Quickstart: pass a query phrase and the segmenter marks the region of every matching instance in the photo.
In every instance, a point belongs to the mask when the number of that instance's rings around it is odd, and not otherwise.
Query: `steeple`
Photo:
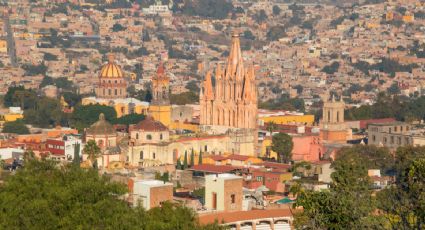
[[[209,100],[213,100],[214,98],[214,94],[212,85],[211,76],[211,71],[208,71],[206,77],[205,76],[204,87],[204,91],[203,93],[204,99]]]
[[[240,47],[240,38],[239,33],[235,32],[233,32],[232,37],[232,41],[231,48],[228,59],[227,64],[226,75],[231,78],[236,77],[242,73],[243,73],[244,68],[243,67],[243,60]],[[237,71],[240,72],[236,75]]]

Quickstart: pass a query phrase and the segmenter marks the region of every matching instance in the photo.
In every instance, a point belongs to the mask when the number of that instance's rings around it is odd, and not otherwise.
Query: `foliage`
[[[396,71],[397,72],[412,72],[412,68],[418,67],[416,63],[405,65],[399,63],[395,60],[387,58],[381,58],[381,61],[372,65],[367,62],[362,61],[352,64],[355,68],[361,71],[367,75],[368,75],[370,71],[374,70],[390,74],[390,76],[394,76]]]
[[[286,36],[285,27],[280,25],[276,25],[278,26],[274,26],[270,27],[269,31],[268,31],[266,36],[269,41],[276,41]]]
[[[79,94],[78,94],[71,92],[63,92],[62,96],[63,96],[65,101],[70,107],[74,107],[75,106],[81,102],[82,96]]]
[[[198,93],[200,91],[199,84],[197,81],[193,80],[191,81],[190,81],[186,84],[185,88],[193,92]]]
[[[270,100],[259,104],[259,108],[263,109],[276,110],[286,110],[295,111],[295,110],[303,112],[305,111],[305,107],[304,100],[300,98],[290,98],[286,95],[282,95],[282,96],[274,100]]]
[[[293,144],[292,137],[285,133],[279,133],[272,136],[272,150],[277,153],[278,157],[278,161],[281,162],[287,163],[291,160],[292,154]]]
[[[276,5],[274,5],[272,9],[273,15],[277,16],[280,15],[281,11],[280,7]]]
[[[171,104],[183,105],[187,104],[191,104],[196,103],[199,101],[199,97],[198,94],[192,91],[188,91],[190,92],[186,92],[179,94],[171,94],[170,99]]]
[[[74,147],[74,154],[73,163],[76,167],[80,167],[80,160],[81,162],[80,155],[80,143],[76,143]]]
[[[74,89],[73,82],[69,80],[65,77],[53,78],[46,76],[45,76],[39,86],[39,88],[42,88],[48,85],[53,85],[57,87],[58,88],[66,90],[72,90]]]
[[[188,159],[187,152],[186,150],[184,156],[183,169],[187,169],[188,167]]]
[[[203,163],[202,151],[199,152],[198,165],[204,164]]]
[[[45,75],[46,75],[47,68],[48,67],[43,64],[45,63],[42,63],[38,65],[27,64],[23,64],[22,67],[25,71],[25,75],[28,76]]]
[[[340,66],[339,62],[333,62],[332,64],[325,66],[322,70],[322,72],[324,72],[328,74],[333,74],[337,72]]]
[[[380,169],[383,174],[389,173],[394,170],[394,162],[393,157],[390,153],[389,149],[384,147],[379,147],[372,145],[355,145],[351,147],[345,147],[339,150],[336,158],[336,162],[342,162],[349,161],[352,159],[357,159],[357,158],[362,160],[362,164],[368,169]]]
[[[29,90],[26,89],[22,86],[12,86],[8,88],[8,90],[3,99],[3,103],[5,107],[16,106],[20,106],[24,108],[25,109],[30,108],[34,108],[36,103],[37,97],[36,92]]]
[[[216,19],[223,19],[228,17],[229,13],[233,11],[233,6],[231,1],[223,0],[186,0],[181,10],[184,14],[192,16],[197,16]]]
[[[384,93],[380,93],[375,104],[371,105],[363,105],[358,108],[352,108],[345,111],[345,118],[348,120],[373,119],[382,118],[389,118],[393,117],[401,121],[420,120],[425,118],[425,98],[424,96],[407,101],[398,96],[390,97]]]
[[[343,157],[337,159],[331,164],[335,171],[331,175],[333,181],[331,184],[329,191],[301,191],[298,196],[295,206],[301,206],[305,209],[302,214],[297,215],[295,223],[298,228],[317,229],[383,229],[384,221],[382,217],[378,216],[373,216],[372,212],[375,210],[376,204],[370,189],[371,182],[368,176],[368,169],[364,162],[364,158],[353,154],[357,150],[344,150],[350,152]]]
[[[116,119],[117,115],[115,109],[111,107],[103,105],[95,104],[97,105],[80,105],[76,106],[71,116],[71,124],[79,130],[83,130],[83,129],[88,127],[99,119],[99,116],[102,112],[105,116],[105,119],[110,122],[112,122]]]
[[[243,37],[246,39],[250,40],[254,40],[256,39],[252,32],[249,30],[245,30],[243,34]]]
[[[191,229],[221,229],[218,225],[200,226],[194,212],[187,208],[166,202],[162,206],[145,211],[142,207],[132,208],[120,197],[126,193],[126,187],[122,184],[111,181],[109,177],[100,175],[96,170],[84,170],[77,167],[60,167],[51,161],[41,161],[29,160],[24,167],[13,176],[8,177],[0,189],[0,228],[45,229],[142,229],[151,230],[155,229],[168,230],[174,229],[178,230]]]
[[[37,99],[35,108],[28,109],[24,111],[24,119],[26,123],[34,125],[40,127],[50,127],[58,125],[66,125],[67,121],[67,117],[63,112],[59,100],[46,97],[37,98]]]
[[[126,27],[125,27],[118,23],[115,23],[112,27],[112,31],[114,32],[118,32],[126,30]]]
[[[83,151],[84,154],[88,155],[88,159],[91,161],[93,168],[97,168],[97,159],[100,155],[101,154],[101,150],[99,146],[96,144],[95,140],[89,140],[85,145]]]
[[[393,95],[400,94],[400,89],[397,82],[394,82],[387,90],[388,94]]]
[[[252,16],[255,21],[259,24],[260,24],[266,21],[267,19],[268,18],[266,13],[264,9],[261,9],[261,10],[257,12]]]
[[[195,160],[195,156],[193,148],[192,148],[191,152],[190,161],[190,167],[192,167],[196,164],[194,164]]]
[[[145,119],[145,115],[141,114],[128,114],[114,120],[113,123],[116,124],[120,124],[127,125],[127,126],[131,124],[136,124]]]
[[[30,133],[23,120],[19,119],[18,120],[9,122],[5,122],[2,131],[4,133],[9,133],[24,134],[28,134]]]
[[[422,229],[425,222],[425,205],[425,199],[424,201],[425,194],[424,190],[425,186],[425,163],[424,159],[425,155],[425,147],[415,147],[409,146],[397,149],[396,156],[396,184],[381,191],[377,194],[378,206],[385,214],[393,229]]]
[[[57,55],[56,55],[49,53],[44,53],[44,55],[43,59],[46,61],[57,61],[58,59]]]

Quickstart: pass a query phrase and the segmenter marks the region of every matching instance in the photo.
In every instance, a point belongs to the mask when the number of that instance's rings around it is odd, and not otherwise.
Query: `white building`
[[[148,210],[154,207],[159,207],[163,202],[167,201],[171,201],[173,198],[173,184],[171,183],[161,181],[157,180],[141,180],[135,179],[137,180],[132,180],[132,189],[130,185],[130,190],[133,200],[133,205],[141,205],[147,210]]]

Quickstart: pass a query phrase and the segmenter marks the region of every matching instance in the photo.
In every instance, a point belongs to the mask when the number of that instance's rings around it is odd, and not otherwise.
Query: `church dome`
[[[93,124],[91,125],[89,129],[87,129],[86,134],[91,135],[108,135],[115,134],[116,132],[114,128],[110,123],[105,120],[105,117],[103,113],[102,112],[99,116],[99,120]]]
[[[108,63],[103,66],[100,71],[99,77],[102,78],[123,78],[124,76],[122,69],[114,62],[114,56],[113,54],[109,54],[108,57]]]

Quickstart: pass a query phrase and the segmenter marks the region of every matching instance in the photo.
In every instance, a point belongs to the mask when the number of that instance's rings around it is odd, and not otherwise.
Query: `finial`
[[[162,61],[161,61],[158,66],[157,70],[157,74],[160,75],[160,74],[164,74],[165,70],[164,69],[164,65]]]
[[[102,113],[100,113],[99,116],[99,121],[104,121],[105,119],[105,115]]]
[[[235,29],[232,31],[232,38],[236,38],[240,37],[240,35],[239,30]]]
[[[115,58],[115,55],[112,53],[110,53],[106,56],[108,57],[108,61],[109,63],[113,63]]]

